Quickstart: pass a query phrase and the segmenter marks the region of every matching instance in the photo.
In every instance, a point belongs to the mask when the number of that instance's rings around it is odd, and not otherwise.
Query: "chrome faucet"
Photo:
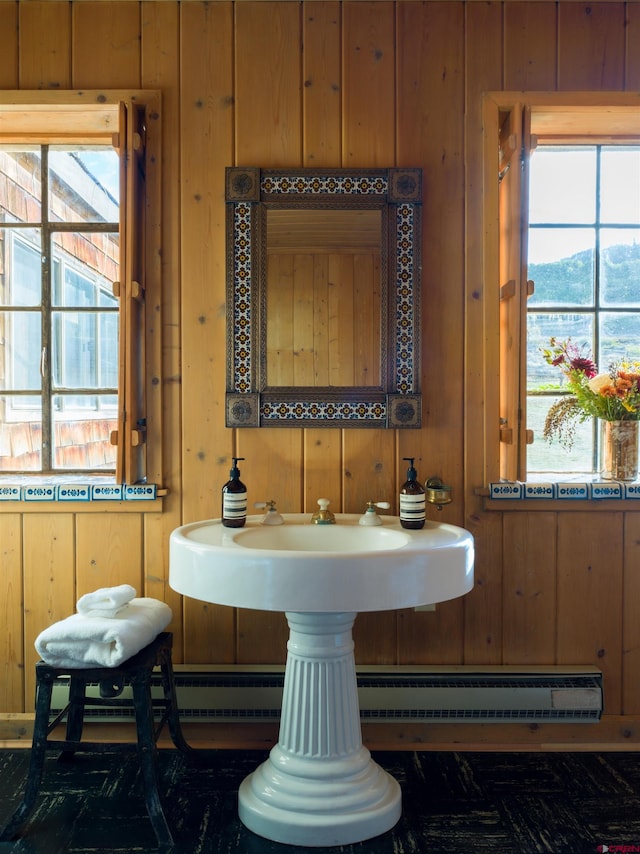
[[[313,514],[311,521],[312,524],[322,525],[325,524],[335,524],[335,517],[333,513],[327,509],[330,502],[330,500],[325,498],[320,498],[317,502],[320,508],[320,509]]]

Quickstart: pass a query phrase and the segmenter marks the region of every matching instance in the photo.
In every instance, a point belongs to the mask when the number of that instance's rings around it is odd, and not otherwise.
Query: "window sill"
[[[0,476],[0,510],[16,509],[16,505],[20,505],[20,510],[35,509],[41,511],[51,509],[51,505],[60,506],[91,505],[91,509],[111,509],[115,506],[141,510],[151,508],[156,509],[162,506],[162,498],[168,492],[155,484],[117,484],[112,477],[71,475],[49,476],[7,476]]]
[[[490,510],[512,510],[516,509],[537,510],[590,510],[599,509],[633,511],[640,510],[640,482],[625,483],[618,481],[606,481],[568,476],[561,481],[496,482],[478,490],[475,493],[484,497],[484,508]]]

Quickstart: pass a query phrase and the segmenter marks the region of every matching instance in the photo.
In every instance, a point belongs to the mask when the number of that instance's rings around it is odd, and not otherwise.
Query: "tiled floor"
[[[165,810],[181,854],[290,854],[320,850],[339,854],[527,854],[544,851],[553,854],[595,854],[609,846],[610,851],[640,852],[640,753],[377,753],[374,758],[397,778],[403,790],[403,815],[393,830],[373,840],[337,848],[303,849],[263,840],[242,826],[237,817],[237,790],[240,782],[266,755],[258,752],[203,751],[199,765],[189,767],[182,755],[172,750],[160,751]],[[79,754],[71,764],[48,758],[39,800],[19,841],[0,843],[0,852],[29,852],[35,854],[156,851],[155,838],[145,810],[135,754]],[[27,770],[29,750],[0,751],[0,826],[4,825],[17,804]]]

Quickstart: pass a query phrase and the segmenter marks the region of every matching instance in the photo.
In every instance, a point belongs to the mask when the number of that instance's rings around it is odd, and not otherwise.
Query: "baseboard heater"
[[[490,723],[521,722],[588,723],[600,720],[603,709],[602,673],[595,669],[576,667],[531,668],[501,667],[486,669],[475,667],[381,667],[370,666],[358,668],[358,691],[362,722],[477,722]],[[177,665],[174,669],[181,720],[193,722],[274,722],[279,720],[285,668],[273,666],[201,666]],[[127,708],[87,708],[86,721],[130,721],[132,717]],[[68,686],[61,680],[53,686],[52,711],[65,708],[68,698]],[[89,688],[88,695],[99,696],[98,685]],[[154,696],[162,697],[161,686],[153,686]]]

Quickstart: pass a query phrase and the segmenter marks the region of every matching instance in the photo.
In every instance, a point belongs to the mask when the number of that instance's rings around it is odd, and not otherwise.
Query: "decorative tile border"
[[[567,483],[560,483],[556,484],[556,497],[560,500],[585,500],[589,498],[590,491],[588,483],[576,483],[571,482]]]
[[[523,484],[519,482],[499,482],[499,483],[490,483],[490,497],[493,499],[521,499],[523,495]]]
[[[92,484],[66,483],[64,484],[38,484],[30,485],[8,484],[0,484],[0,501],[33,502],[80,502],[129,501],[154,500],[157,496],[157,484],[124,485],[120,484]]]
[[[526,482],[524,485],[524,498],[529,499],[552,499],[556,497],[556,485],[551,482]]]
[[[628,483],[617,481],[569,482],[497,482],[489,484],[489,493],[492,500],[534,499],[581,500],[611,500],[640,499],[640,482]]]
[[[2,485],[0,488],[0,501],[19,501],[21,498],[21,489],[19,486],[7,485]]]
[[[91,501],[123,500],[123,484],[108,484],[106,485],[93,485],[91,489]]]
[[[67,485],[60,485],[56,487],[57,491],[57,501],[78,501],[87,502],[91,500],[91,485],[69,484]]]
[[[233,317],[233,391],[245,394],[251,390],[252,376],[252,349],[251,345],[252,325],[251,283],[252,277],[252,209],[249,204],[241,203],[234,206],[234,274],[236,283],[234,295],[235,299]]]
[[[55,501],[57,487],[53,485],[40,485],[36,486],[32,486],[22,487],[21,494],[22,500],[26,502],[36,502]]]
[[[268,403],[262,404],[260,411],[261,417],[267,421],[292,418],[303,419],[314,419],[319,418],[329,421],[358,420],[362,421],[373,420],[377,422],[381,419],[386,418],[386,405],[382,402],[359,402],[355,403],[339,401],[328,401],[316,400],[314,401],[282,401],[274,404]]]
[[[591,499],[619,499],[624,497],[624,485],[620,482],[599,482],[591,484]]]
[[[156,484],[144,484],[142,485],[124,485],[124,496],[125,500],[153,500],[156,496]]]
[[[413,394],[416,380],[415,347],[414,333],[415,327],[414,307],[416,300],[413,283],[415,275],[414,248],[416,244],[415,225],[415,206],[410,204],[399,204],[396,210],[396,244],[398,248],[395,287],[396,336],[395,345],[395,369],[394,384],[396,392],[400,394]]]

